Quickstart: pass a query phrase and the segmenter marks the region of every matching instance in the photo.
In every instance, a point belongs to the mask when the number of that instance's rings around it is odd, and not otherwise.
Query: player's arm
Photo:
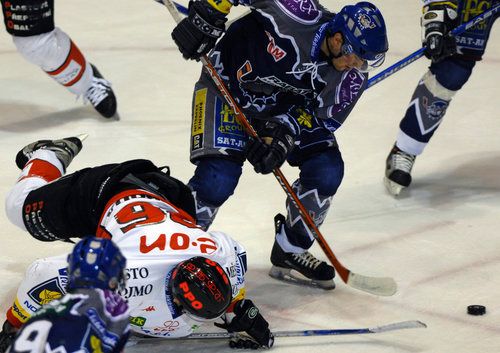
[[[216,326],[225,329],[229,332],[245,332],[249,337],[240,337],[231,341],[230,342],[230,348],[250,348],[254,349],[261,348],[272,348],[274,341],[274,337],[269,328],[269,324],[264,318],[254,303],[248,299],[243,299],[238,301],[237,301],[233,307],[233,315],[229,315],[223,316],[225,323],[215,323]],[[229,316],[234,316],[230,320]]]
[[[454,37],[450,33],[458,23],[458,16],[457,12],[458,4],[457,0],[437,1],[424,0],[423,14],[421,19],[422,33],[422,42],[425,49],[424,54],[434,61],[439,61],[448,56],[453,55],[456,51],[456,42]]]
[[[199,58],[209,52],[215,45],[217,39],[221,37],[225,30],[225,23],[231,7],[233,6],[233,0],[191,0],[189,3],[188,16],[178,23],[172,33],[172,37],[185,59],[199,60]]]

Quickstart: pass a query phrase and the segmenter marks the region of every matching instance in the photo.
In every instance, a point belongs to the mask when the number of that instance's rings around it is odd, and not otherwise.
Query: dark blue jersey
[[[484,53],[489,36],[494,22],[500,15],[499,11],[495,15],[490,17],[484,21],[479,23],[475,26],[460,35],[456,36],[458,52],[473,59],[479,59]],[[500,4],[500,0],[463,0],[459,2],[458,12],[460,19],[460,23],[465,23],[488,10],[494,6]]]
[[[107,290],[93,289],[80,289],[74,293],[65,295],[62,299],[52,301],[37,311],[22,328],[17,335],[9,350],[10,353],[28,353],[57,352],[61,353],[70,352],[79,352],[84,353],[91,352],[108,353],[122,351],[129,335],[129,318],[127,305],[120,296]]]
[[[228,85],[231,92],[249,118],[276,118],[291,126],[297,134],[300,130],[296,115],[286,113],[305,108],[312,112],[315,117],[323,120],[332,131],[339,127],[345,120],[366,87],[367,76],[355,69],[339,72],[331,65],[319,47],[325,36],[326,23],[332,19],[334,14],[325,9],[315,0],[307,0],[299,2],[288,0],[249,0],[245,3],[252,8],[251,13],[233,23],[211,53],[212,62]]]

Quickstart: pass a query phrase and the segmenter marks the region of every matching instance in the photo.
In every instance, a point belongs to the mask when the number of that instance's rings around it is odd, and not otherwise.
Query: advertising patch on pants
[[[216,97],[214,108],[215,125],[214,128],[214,146],[217,148],[233,149],[243,151],[245,144],[247,138],[242,125],[238,122],[232,109],[219,98]]]
[[[192,128],[192,150],[198,150],[203,148],[205,118],[206,114],[206,109],[207,89],[205,88],[196,91],[194,101],[193,117]]]

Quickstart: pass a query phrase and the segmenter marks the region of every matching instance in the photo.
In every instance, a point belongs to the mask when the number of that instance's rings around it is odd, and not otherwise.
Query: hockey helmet
[[[232,291],[228,276],[222,267],[216,262],[204,257],[197,256],[179,263],[173,271],[170,283],[171,292],[176,303],[181,306],[184,312],[194,319],[208,320],[215,319],[222,315],[230,305],[232,298]]]
[[[342,35],[344,42],[342,46],[342,55],[356,54],[364,63],[360,71],[369,71],[374,68],[379,67],[385,61],[385,54],[388,50],[388,43],[385,22],[379,9],[374,5],[369,2],[359,2],[354,5],[348,5],[342,8],[329,23],[327,30],[330,37],[339,31]]]
[[[125,285],[125,280],[124,271],[126,264],[126,260],[118,248],[111,240],[93,237],[86,237],[78,242],[75,246],[73,250],[68,256],[68,278],[67,291],[73,290],[79,288],[97,288],[114,290],[119,289]]]

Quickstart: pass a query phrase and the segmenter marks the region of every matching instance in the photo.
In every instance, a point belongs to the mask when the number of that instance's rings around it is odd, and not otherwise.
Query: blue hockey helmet
[[[342,34],[344,42],[342,46],[342,54],[345,55],[354,53],[365,62],[361,70],[366,71],[380,66],[385,61],[385,54],[388,49],[388,43],[385,22],[379,9],[374,5],[369,2],[362,1],[354,5],[348,5],[342,8],[329,23],[327,30],[331,36],[338,32]]]
[[[111,240],[93,237],[86,237],[77,243],[72,251],[68,256],[68,278],[67,291],[79,288],[96,288],[116,290],[124,286],[125,282],[124,270],[126,265],[126,260],[117,246]]]

